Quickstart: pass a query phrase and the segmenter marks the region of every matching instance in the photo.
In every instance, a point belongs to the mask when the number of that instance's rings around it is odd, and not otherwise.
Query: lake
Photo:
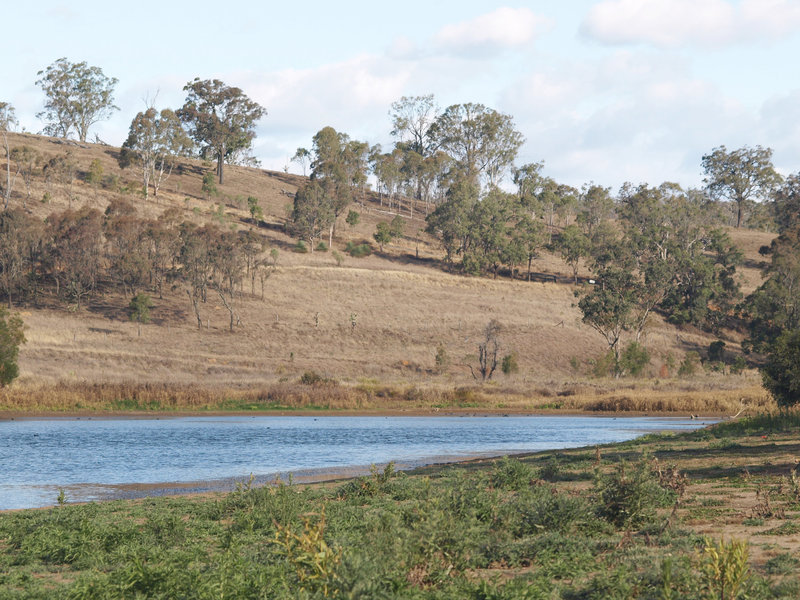
[[[60,489],[64,489],[68,503],[174,493],[234,489],[236,481],[247,481],[252,473],[259,484],[290,475],[297,481],[366,473],[371,465],[395,461],[401,469],[468,458],[493,456],[624,441],[651,432],[696,429],[715,420],[636,417],[514,416],[436,416],[432,417],[324,416],[200,416],[173,418],[75,418],[19,419],[0,422],[0,510],[55,505]]]

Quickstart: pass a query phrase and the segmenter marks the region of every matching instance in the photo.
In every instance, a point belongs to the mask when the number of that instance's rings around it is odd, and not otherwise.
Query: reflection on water
[[[316,417],[234,416],[148,419],[72,419],[20,420],[0,422],[0,509],[54,505],[59,488],[64,488],[69,501],[84,501],[169,492],[233,489],[233,481],[246,480],[252,472],[261,483],[281,474],[310,475],[395,461],[406,468],[464,457],[499,455],[621,441],[652,431],[693,429],[704,425],[704,421],[642,417],[625,418],[516,416],[506,417],[362,417],[336,416]]]

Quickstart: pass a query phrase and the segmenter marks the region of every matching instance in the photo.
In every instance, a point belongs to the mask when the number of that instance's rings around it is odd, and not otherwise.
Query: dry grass
[[[218,406],[224,390],[253,393],[277,389],[295,402],[344,408],[372,405],[373,395],[353,392],[371,381],[395,390],[421,389],[429,406],[454,403],[436,395],[475,385],[467,365],[474,365],[480,333],[491,318],[503,323],[501,354],[516,351],[521,369],[513,376],[495,375],[503,395],[489,384],[478,394],[484,401],[537,407],[528,400],[565,391],[576,383],[589,389],[618,389],[618,383],[589,380],[589,363],[606,349],[601,337],[581,322],[573,287],[564,283],[570,271],[556,256],[545,254],[533,264],[536,272],[561,274],[559,284],[452,276],[441,269],[442,250],[422,232],[424,215],[418,212],[406,228],[406,236],[380,254],[361,259],[347,257],[340,268],[330,253],[297,254],[290,251],[295,242],[283,230],[291,195],[304,180],[298,176],[230,166],[219,197],[206,202],[200,189],[202,173],[213,166],[188,159],[164,186],[157,201],[142,202],[135,193],[93,188],[79,179],[73,185],[74,205],[88,203],[102,210],[115,196],[134,200],[141,215],[156,216],[168,208],[182,209],[184,218],[205,222],[216,204],[222,202],[229,226],[257,230],[279,254],[278,269],[267,282],[263,300],[246,286],[237,302],[243,325],[233,334],[227,333],[228,314],[213,294],[201,309],[205,328],[197,330],[186,294],[179,288],[154,301],[153,322],[140,328],[126,319],[128,299],[112,292],[96,298],[81,312],[67,312],[54,301],[23,309],[28,341],[20,355],[21,379],[3,394],[5,406],[46,406],[56,410],[63,403],[45,393],[43,385],[66,395],[63,405],[73,408],[82,402],[66,390],[113,389],[118,399],[127,396],[120,389],[162,390],[156,401],[166,407]],[[678,330],[655,317],[643,338],[653,357],[648,377],[658,377],[664,363],[680,360],[688,350],[704,352],[714,337],[694,329]],[[115,174],[130,191],[139,185],[135,170],[119,170],[115,148],[92,144],[66,145],[52,138],[15,133],[10,146],[28,144],[48,157],[70,150],[81,171],[86,172],[93,158],[101,160],[106,175]],[[379,220],[392,218],[374,200],[354,207],[362,213],[361,223],[352,230],[342,223],[333,247],[341,251],[348,240],[369,240]],[[327,404],[315,396],[286,391],[307,370],[339,381],[347,397]],[[753,385],[753,378],[710,374],[693,379],[691,384],[705,389],[683,411],[700,413],[703,393],[738,394],[731,391]],[[750,259],[744,272],[747,290],[759,283],[757,248],[771,240],[769,234],[735,230],[732,235]],[[64,190],[37,180],[29,210],[42,217],[68,206]],[[621,390],[614,401],[620,410],[650,410],[638,391]],[[257,195],[269,226],[256,228],[249,220],[245,198]],[[569,397],[564,408],[579,410],[599,400],[593,393],[579,401],[580,393]],[[434,358],[438,346],[445,348],[451,363],[439,373]],[[735,332],[726,332],[727,351],[736,351],[739,339]],[[716,411],[727,412],[731,401],[709,399]],[[648,397],[661,398],[651,384],[642,384]],[[13,203],[20,203],[25,186],[18,182]],[[48,205],[39,201],[46,190],[53,193]],[[667,405],[680,406],[681,398],[676,396]],[[377,396],[377,404],[390,402],[390,398]],[[109,402],[103,391],[98,406]],[[677,390],[680,382],[666,384]],[[208,388],[208,396],[195,391]]]
[[[322,379],[315,383],[303,383],[303,377],[295,381],[240,388],[202,385],[60,382],[54,384],[28,383],[0,390],[0,410],[8,414],[65,413],[131,411],[237,411],[325,410],[334,411],[410,411],[435,412],[444,411],[546,412],[663,413],[681,415],[721,415],[748,414],[776,408],[773,401],[758,387],[736,390],[681,390],[679,386],[661,390],[643,388],[625,391],[572,386],[553,392],[548,388],[523,392],[514,389],[482,386],[466,386],[454,388],[389,385],[368,381],[353,385]]]

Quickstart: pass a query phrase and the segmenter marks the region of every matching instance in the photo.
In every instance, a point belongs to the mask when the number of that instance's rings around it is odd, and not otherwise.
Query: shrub
[[[360,220],[360,215],[357,211],[350,209],[346,217],[346,223],[352,228],[358,224]]]
[[[372,251],[372,247],[367,243],[355,244],[352,242],[348,242],[345,248],[345,252],[346,252],[355,258],[360,258],[365,257],[371,255]]]
[[[749,579],[749,569],[748,562],[749,548],[746,541],[731,540],[728,544],[723,541],[716,543],[706,537],[701,560],[700,570],[702,575],[702,585],[709,597],[718,598],[737,598],[740,587]]]
[[[725,342],[720,340],[709,343],[708,352],[708,360],[712,362],[720,362],[724,361],[725,347]]]
[[[440,373],[444,372],[448,367],[450,363],[450,359],[448,354],[446,348],[442,342],[437,345],[435,356],[435,363],[436,371]]]
[[[140,293],[133,297],[129,304],[130,316],[130,320],[140,323],[148,323],[150,319],[150,310],[153,306],[152,300],[148,294]]]
[[[505,355],[502,359],[501,364],[501,371],[506,375],[508,375],[519,372],[518,355],[516,351],[514,351],[509,354]]]
[[[646,460],[641,460],[632,466],[623,462],[618,464],[612,472],[606,475],[598,475],[594,483],[599,505],[597,510],[600,516],[619,528],[637,528],[652,521],[655,516],[655,510],[660,504],[665,492],[658,484]]]
[[[329,248],[328,249],[328,245],[323,241],[320,241],[316,247],[316,250],[324,252],[327,252]]]
[[[335,250],[331,253],[338,267],[341,267],[344,263],[344,256],[339,252]]]
[[[22,319],[16,315],[9,315],[7,310],[0,308],[0,388],[9,384],[18,376],[19,372],[17,361],[19,352],[19,346],[26,341],[24,336],[23,329],[24,325]]]
[[[730,367],[731,374],[737,375],[742,373],[747,367],[747,362],[742,355],[737,355]]]
[[[800,329],[785,331],[776,341],[770,350],[766,363],[761,370],[763,385],[771,394],[780,407],[789,407],[800,403]]]
[[[688,351],[686,354],[678,370],[678,375],[681,377],[689,377],[695,374],[700,364],[700,357],[698,353],[694,351]]]
[[[549,486],[539,486],[521,494],[517,508],[520,514],[519,534],[536,534],[546,531],[566,532],[570,530],[584,528],[597,518],[593,516],[590,506],[585,499],[558,492]]]
[[[639,376],[650,362],[650,355],[646,348],[634,340],[625,349],[620,357],[619,368],[624,373],[628,373],[633,376]]]
[[[492,485],[496,488],[515,490],[520,490],[529,487],[535,476],[534,470],[528,465],[517,459],[511,458],[504,456],[496,465],[492,472],[490,480]]]
[[[305,371],[301,376],[299,380],[301,384],[306,385],[317,385],[325,381],[323,377],[314,371]]]
[[[299,240],[292,249],[293,252],[298,253],[307,253],[308,249],[304,241],[300,240]]]
[[[219,193],[216,185],[214,172],[208,171],[203,176],[201,189],[207,199],[211,196],[215,196]]]
[[[376,232],[373,235],[373,237],[380,247],[382,252],[384,245],[390,242],[393,238],[390,225],[386,221],[382,221],[377,224]]]
[[[599,378],[611,375],[616,370],[616,358],[612,349],[592,361],[592,372],[594,376]]]

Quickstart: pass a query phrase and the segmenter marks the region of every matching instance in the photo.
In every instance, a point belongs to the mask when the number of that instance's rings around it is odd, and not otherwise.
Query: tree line
[[[277,250],[268,251],[265,237],[249,230],[234,231],[211,224],[200,225],[181,218],[182,210],[168,209],[156,219],[146,219],[139,216],[134,206],[126,200],[114,199],[103,212],[87,206],[53,213],[42,220],[16,207],[0,212],[0,289],[10,308],[17,302],[41,303],[48,294],[79,309],[96,293],[113,288],[129,298],[145,293],[163,297],[164,292],[182,289],[190,299],[198,328],[203,324],[202,307],[211,293],[218,297],[229,313],[231,331],[240,318],[236,309],[242,293],[264,296],[265,283],[276,266]]]
[[[543,163],[514,164],[524,139],[510,116],[478,103],[454,104],[440,111],[432,95],[401,98],[390,107],[393,147],[387,151],[326,126],[313,137],[311,149],[299,148],[292,159],[311,175],[293,198],[290,232],[313,247],[324,234],[332,244],[338,222],[354,201],[364,202],[373,176],[379,203],[392,213],[425,211],[427,232],[440,241],[448,268],[466,273],[517,276],[524,268],[530,280],[533,261],[544,249],[561,255],[577,284],[580,266],[587,266],[596,285],[583,292],[578,303],[585,321],[606,339],[618,370],[623,334],[638,342],[650,316],[656,311],[675,324],[690,323],[714,330],[737,315],[750,330],[746,350],[773,348],[784,333],[798,329],[797,305],[798,245],[797,220],[798,174],[783,179],[772,165],[772,150],[758,146],[729,150],[722,145],[701,158],[705,188],[685,190],[671,182],[657,186],[624,184],[617,194],[592,182],[578,189],[543,176]],[[96,289],[102,272],[128,295],[146,283],[159,293],[167,275],[185,283],[198,321],[209,288],[216,291],[236,322],[235,291],[246,275],[253,287],[264,262],[257,241],[211,228],[140,221],[129,208],[113,202],[104,215],[87,207],[53,214],[42,224],[9,207],[10,192],[19,176],[30,190],[30,176],[38,160],[30,149],[9,147],[8,134],[16,124],[13,106],[0,102],[0,141],[6,157],[6,172],[0,183],[4,203],[2,285],[10,304],[15,296],[36,298],[44,278],[52,282],[58,296],[78,304]],[[180,157],[195,152],[203,158],[216,160],[216,176],[222,184],[225,163],[253,164],[250,152],[257,122],[267,111],[242,92],[219,81],[195,79],[185,85],[186,103],[176,111],[149,106],[134,118],[119,157],[120,166],[139,169],[144,195],[156,194]],[[37,83],[48,98],[39,117],[46,122],[45,133],[85,140],[91,126],[113,114],[116,79],[107,77],[99,68],[61,58],[39,73]],[[742,258],[721,225],[741,227],[748,223],[754,226],[776,226],[782,234],[763,254],[770,257],[763,286],[743,301],[735,275]],[[75,172],[67,157],[56,157],[43,166],[46,176],[71,183]],[[403,226],[396,221],[379,225],[375,238],[383,248]],[[501,186],[510,175],[515,190]]]
[[[250,99],[240,88],[229,86],[220,80],[195,78],[183,87],[187,97],[180,109],[157,109],[152,101],[132,121],[120,158],[121,167],[134,166],[140,171],[145,197],[151,189],[157,196],[159,187],[171,172],[177,157],[195,153],[202,158],[217,161],[216,174],[221,185],[224,180],[224,164],[257,164],[250,152],[257,122],[266,115],[266,109]],[[82,62],[73,63],[65,58],[60,58],[38,73],[36,84],[45,94],[44,108],[36,116],[45,123],[42,133],[63,138],[76,137],[85,143],[91,126],[108,118],[120,108],[115,105],[114,92],[118,80],[104,74],[101,68]],[[0,136],[6,160],[6,178],[0,185],[6,208],[17,176],[23,173],[25,160],[13,156],[6,135],[18,124],[13,106],[6,102],[0,102]],[[12,179],[11,169],[12,161],[17,167]]]

